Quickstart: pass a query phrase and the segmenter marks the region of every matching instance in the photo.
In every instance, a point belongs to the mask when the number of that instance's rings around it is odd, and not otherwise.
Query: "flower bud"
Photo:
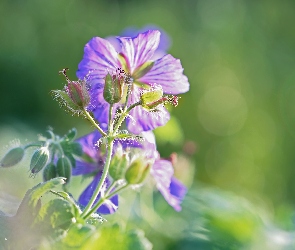
[[[125,178],[128,184],[139,184],[143,182],[147,175],[149,171],[151,165],[149,162],[145,162],[144,159],[140,158],[138,158],[132,162],[130,166],[127,170],[125,174]]]
[[[89,104],[90,100],[90,96],[86,87],[86,83],[84,80],[80,80],[78,81],[69,81],[67,86],[66,89],[67,92],[71,99],[78,107],[83,108],[87,106]]]
[[[43,168],[46,164],[49,158],[49,151],[47,147],[42,147],[38,149],[34,152],[34,153],[31,159],[30,166],[30,170],[33,175],[37,174],[39,171],[43,169]]]
[[[111,177],[115,180],[123,179],[124,177],[125,172],[128,165],[128,157],[126,153],[118,152],[117,152],[112,159],[110,164],[109,173]]]
[[[48,163],[50,164],[47,164],[43,171],[43,180],[46,181],[47,181],[56,177],[57,177],[57,175],[56,166],[52,163]]]
[[[109,73],[107,74],[105,78],[105,82],[103,95],[105,100],[110,104],[118,103],[122,98],[123,94],[123,89],[125,78],[124,71],[120,69],[116,72],[117,73],[112,75]]]
[[[140,97],[141,103],[141,104],[145,109],[149,110],[153,110],[157,108],[157,106],[165,102],[167,98],[163,97],[163,91],[161,87],[156,87],[158,88],[151,88],[148,90],[142,93]]]
[[[24,155],[25,151],[22,147],[18,147],[11,149],[3,158],[0,162],[0,166],[3,167],[10,167],[15,165],[21,161]]]
[[[58,159],[56,166],[56,170],[59,177],[65,177],[66,179],[66,183],[69,183],[71,177],[72,171],[71,163],[69,159],[65,156],[62,156],[62,157]]]

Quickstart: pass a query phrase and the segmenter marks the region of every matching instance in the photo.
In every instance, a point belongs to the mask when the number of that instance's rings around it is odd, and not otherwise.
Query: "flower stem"
[[[112,116],[113,106],[114,105],[110,104],[109,111],[109,125],[108,130],[109,128],[109,133],[112,134],[113,130]]]
[[[139,105],[141,105],[141,101],[137,102],[131,105],[127,108],[126,106],[124,110],[124,111],[120,117],[113,131],[114,131],[114,134],[116,134],[117,130],[118,130],[122,123],[129,113],[133,108]]]
[[[104,183],[108,174],[108,172],[111,160],[112,153],[113,147],[113,139],[108,138],[108,142],[107,147],[108,151],[106,160],[102,175],[100,180],[90,200],[84,210],[82,214],[82,216],[88,215],[89,209],[91,214],[96,210],[91,209],[91,208],[95,201],[98,195],[99,194]]]
[[[124,185],[108,195],[104,197],[102,197],[88,213],[84,213],[83,219],[86,219],[100,207],[105,201],[110,199],[111,198],[115,195],[117,194],[128,187],[129,185],[130,184],[126,184]]]
[[[96,128],[102,135],[102,136],[106,136],[107,135],[95,121],[86,109],[83,110],[86,117]]]

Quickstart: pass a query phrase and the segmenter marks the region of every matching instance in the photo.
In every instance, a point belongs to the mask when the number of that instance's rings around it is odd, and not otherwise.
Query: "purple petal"
[[[153,83],[161,85],[163,89],[164,93],[171,94],[178,94],[186,92],[189,90],[189,85],[187,77],[183,73],[183,69],[179,59],[176,59],[172,56],[168,54],[160,59],[157,60],[151,70],[141,78],[138,80],[145,83],[153,84]]]
[[[183,200],[187,192],[187,188],[178,180],[174,177],[172,177],[170,185],[170,193],[179,200],[179,203]]]
[[[127,37],[119,38],[122,48],[122,53],[126,59],[128,65],[131,72],[131,74],[134,70],[136,68],[149,60],[150,60],[158,46],[160,41],[160,32],[156,30],[151,30],[153,31],[148,31],[144,33],[139,34],[137,37],[133,38]]]
[[[151,169],[151,173],[154,178],[156,182],[156,185],[158,189],[161,193],[165,199],[176,211],[180,211],[181,209],[180,203],[181,203],[183,197],[182,194],[184,195],[186,190],[184,190],[181,186],[179,182],[178,182],[174,180],[177,180],[172,177],[174,172],[173,167],[170,161],[164,160],[157,160]]]
[[[93,194],[93,193],[99,182],[101,177],[101,173],[100,173],[96,175],[93,180],[83,192],[79,198],[79,202],[82,206],[86,206],[90,200]],[[107,201],[98,209],[97,210],[98,213],[106,214],[110,214],[115,212],[116,210],[115,206],[116,208],[118,205],[118,197],[119,196],[115,195],[108,201]],[[107,179],[106,178],[107,187],[109,187],[110,183],[111,182]],[[100,199],[100,195],[98,195],[97,199],[96,199],[94,204]]]
[[[130,113],[130,117],[126,119],[129,131],[135,134],[140,134],[141,132],[155,129],[157,127],[165,125],[169,120],[170,118],[170,114],[163,105],[159,105],[158,111],[156,112],[150,112],[146,110],[140,106],[138,106],[132,109]],[[140,94],[140,90],[139,88],[134,86],[133,91],[130,97],[129,103],[134,103],[138,101],[139,99]]]
[[[77,142],[81,144],[83,152],[92,158],[96,158],[97,156],[97,152],[98,150],[96,146],[95,145],[97,142],[101,137],[100,133],[99,133],[96,131],[95,131],[80,138],[76,140]]]
[[[95,79],[103,79],[107,73],[107,70],[114,70],[119,67],[122,67],[118,59],[118,54],[117,52],[110,42],[106,40],[99,37],[93,37],[85,46],[84,51],[84,55],[82,60],[79,64],[77,74],[78,78],[83,79],[91,72],[91,76]],[[100,84],[104,82],[99,81]]]
[[[76,162],[76,166],[73,168],[72,169],[72,174],[73,176],[89,174],[94,172],[98,170],[98,168],[97,164],[93,163],[89,163],[77,160]]]

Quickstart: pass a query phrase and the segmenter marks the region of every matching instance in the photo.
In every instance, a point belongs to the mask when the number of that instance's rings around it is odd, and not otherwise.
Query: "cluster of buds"
[[[129,155],[120,148],[119,147],[111,161],[109,173],[111,177],[115,180],[120,180],[124,179],[127,183],[133,185],[140,184],[144,181],[146,177],[149,172],[151,164],[150,160],[147,160],[144,156],[140,155],[135,155],[132,160],[130,160]]]
[[[45,182],[56,177],[66,177],[66,183],[69,183],[72,173],[72,167],[75,167],[76,160],[75,157],[80,157],[83,153],[81,145],[77,142],[74,141],[77,133],[76,129],[72,129],[62,137],[53,134],[51,130],[48,131],[50,136],[40,138],[38,142],[30,143],[26,145],[16,147],[7,152],[4,156],[0,161],[0,167],[11,167],[19,163],[23,159],[27,149],[31,147],[37,147],[33,153],[30,162],[30,177],[35,177],[39,172],[43,170],[43,178]]]

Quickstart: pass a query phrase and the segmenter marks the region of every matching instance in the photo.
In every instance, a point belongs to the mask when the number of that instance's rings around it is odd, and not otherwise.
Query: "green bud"
[[[144,159],[140,158],[138,158],[132,162],[130,166],[127,170],[125,174],[125,178],[128,184],[138,184],[142,183],[145,179],[149,171],[151,164],[144,161]]]
[[[56,177],[57,177],[57,175],[56,166],[52,163],[48,163],[50,164],[47,164],[43,171],[43,180],[46,181],[47,181]]]
[[[127,168],[129,160],[127,154],[123,154],[122,152],[117,152],[112,159],[110,164],[109,173],[111,177],[115,180],[123,179],[124,177],[125,172]]]
[[[163,92],[162,88],[150,88],[150,89],[142,93],[140,97],[141,103],[141,104],[145,109],[149,110],[153,110],[159,105],[165,102],[166,100],[167,99],[163,98]]]
[[[84,81],[78,80],[80,81],[69,81],[66,89],[68,94],[72,100],[77,106],[81,108],[85,107],[89,104],[90,100],[90,96],[86,87],[86,82]]]
[[[15,165],[21,161],[24,155],[25,151],[22,147],[18,147],[11,149],[3,158],[0,162],[0,166],[3,167],[10,167]]]
[[[111,75],[110,73],[107,74],[105,78],[105,82],[103,95],[105,100],[110,104],[114,104],[119,102],[122,98],[123,94],[123,89],[125,78],[125,76],[121,72],[119,68],[119,72],[115,74]]]
[[[65,177],[66,179],[66,183],[69,183],[71,176],[72,172],[72,168],[70,160],[65,156],[62,156],[62,157],[58,159],[56,166],[57,173],[59,177]]]
[[[49,151],[47,147],[42,147],[38,149],[34,152],[34,153],[31,159],[30,166],[30,170],[33,175],[37,174],[39,171],[43,169],[43,168],[46,164],[49,158]]]

